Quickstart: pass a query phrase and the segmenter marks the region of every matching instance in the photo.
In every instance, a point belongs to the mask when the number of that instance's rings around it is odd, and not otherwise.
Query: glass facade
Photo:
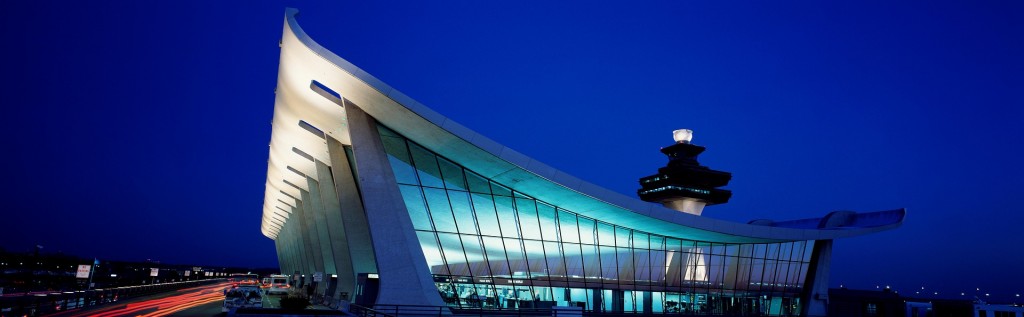
[[[525,309],[558,306],[577,306],[589,311],[630,313],[787,316],[800,314],[800,299],[809,266],[813,241],[758,244],[733,244],[691,240],[653,234],[616,225],[611,222],[590,218],[559,207],[556,202],[541,201],[483,177],[410,141],[385,127],[379,127],[383,144],[439,294],[448,306],[465,309]]]

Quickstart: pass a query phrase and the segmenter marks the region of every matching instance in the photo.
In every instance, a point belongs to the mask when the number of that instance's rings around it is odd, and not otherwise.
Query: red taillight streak
[[[221,300],[215,295],[205,295],[204,298],[192,300],[188,300],[166,308],[162,308],[155,312],[141,316],[148,317],[165,316],[165,315],[201,305]]]
[[[121,310],[112,310],[90,316],[104,317],[122,315],[168,304],[179,304],[204,299],[196,297],[218,297],[220,294],[213,291],[224,286],[223,284],[213,285],[214,286],[192,288],[196,291],[191,293],[172,296],[164,298],[144,301],[127,305],[125,309]]]

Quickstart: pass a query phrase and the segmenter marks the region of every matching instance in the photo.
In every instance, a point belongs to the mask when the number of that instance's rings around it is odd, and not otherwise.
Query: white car
[[[288,281],[289,276],[285,275],[271,275],[268,279],[271,281],[265,286],[267,294],[287,294],[290,288]]]
[[[261,290],[258,286],[252,285],[243,285],[226,289],[224,303],[222,307],[222,312],[227,312],[232,313],[239,308],[263,308],[263,298]]]

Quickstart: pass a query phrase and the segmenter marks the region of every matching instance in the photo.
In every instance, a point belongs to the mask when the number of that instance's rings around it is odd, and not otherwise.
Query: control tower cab
[[[731,179],[731,173],[722,171],[714,170],[699,164],[696,157],[705,151],[705,147],[691,144],[693,131],[688,129],[673,130],[673,137],[676,143],[661,149],[661,152],[668,156],[669,161],[667,165],[658,169],[658,174],[644,177],[639,179],[641,187],[638,191],[639,198],[645,201],[661,203],[668,208],[695,215],[701,215],[703,208],[707,205],[727,203],[731,196],[731,191],[718,188],[726,186]]]

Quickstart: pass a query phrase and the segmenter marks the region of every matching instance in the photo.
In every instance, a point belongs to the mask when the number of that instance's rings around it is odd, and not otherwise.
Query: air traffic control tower
[[[673,130],[673,137],[675,144],[662,148],[661,152],[668,156],[669,161],[667,165],[658,169],[658,173],[638,179],[642,188],[638,190],[639,197],[644,201],[660,203],[668,208],[700,216],[705,205],[710,205],[726,203],[732,195],[731,191],[718,188],[727,185],[731,178],[731,173],[722,171],[714,170],[699,164],[696,157],[705,151],[705,147],[691,144],[693,131],[688,129]]]

